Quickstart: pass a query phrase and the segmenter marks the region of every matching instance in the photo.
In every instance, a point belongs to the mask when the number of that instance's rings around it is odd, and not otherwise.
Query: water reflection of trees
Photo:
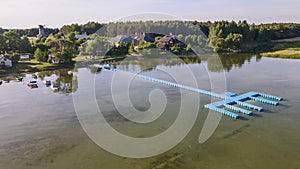
[[[240,68],[244,65],[246,61],[249,62],[251,61],[252,57],[254,57],[254,55],[252,54],[221,54],[219,55],[212,55],[208,57],[207,58],[208,67],[209,71],[215,72],[226,71],[228,72],[234,68]],[[260,61],[260,58],[258,57],[257,56],[256,61]]]
[[[68,69],[63,69],[59,70],[47,71],[39,72],[38,75],[41,80],[50,80],[56,84],[58,84],[60,87],[60,93],[67,94],[71,93],[76,92],[78,88],[78,84],[77,80],[73,79],[73,74],[69,72],[71,71]]]
[[[208,54],[204,55],[180,56],[168,55],[168,54],[151,57],[150,56],[146,57],[126,57],[126,59],[106,62],[102,64],[110,63],[108,64],[119,67],[126,70],[129,70],[129,66],[138,66],[139,70],[146,71],[150,71],[154,69],[158,66],[165,66],[169,67],[188,64],[199,64],[203,61],[207,61],[209,71],[214,72],[226,71],[228,72],[234,68],[241,68],[246,62],[250,62],[253,57],[256,57],[256,62],[260,61],[262,57],[259,55],[256,56],[252,54],[245,54],[238,53],[234,54]],[[92,66],[89,67],[91,73],[94,74],[99,73],[98,69]]]
[[[140,67],[140,70],[145,71],[150,71],[154,69],[158,66],[165,66],[169,67],[181,65],[190,64],[199,64],[201,63],[201,59],[197,56],[192,56],[172,57],[167,56],[163,57],[147,57],[136,59],[126,59],[121,62],[119,66],[120,67],[123,69],[129,70],[128,69],[130,64],[131,65],[135,66],[136,65]]]

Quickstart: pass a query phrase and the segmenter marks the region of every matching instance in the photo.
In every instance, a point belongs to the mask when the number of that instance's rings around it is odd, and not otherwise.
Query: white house
[[[74,36],[76,37],[74,38],[79,39],[88,39],[90,37],[88,35],[84,34],[79,34]]]
[[[0,54],[0,67],[12,67],[12,61],[11,60],[7,58],[2,54],[1,56]]]
[[[30,56],[28,55],[21,55],[20,58],[20,60],[30,60]]]

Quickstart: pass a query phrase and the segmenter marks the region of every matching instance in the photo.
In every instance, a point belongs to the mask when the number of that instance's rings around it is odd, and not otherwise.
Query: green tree
[[[32,51],[32,47],[29,41],[28,37],[24,36],[21,38],[19,49],[20,53],[22,52],[23,53],[31,53]]]
[[[38,48],[35,50],[34,57],[35,59],[40,62],[43,62],[47,61],[46,54],[45,53],[41,51],[42,50]]]
[[[21,42],[21,38],[17,32],[13,30],[6,32],[3,34],[5,38],[6,42],[7,50],[18,50]]]
[[[192,51],[191,46],[192,45],[188,44],[185,49],[186,52],[191,52]]]
[[[0,53],[4,53],[5,50],[6,52],[7,47],[6,46],[6,42],[5,38],[1,33],[0,35]]]
[[[227,45],[228,48],[232,48],[235,49],[239,48],[243,39],[243,35],[241,34],[234,34],[230,33],[226,38],[225,41]]]
[[[133,54],[135,51],[134,49],[135,45],[134,47],[134,42],[132,42],[129,47],[128,52],[129,54]]]
[[[20,54],[15,52],[11,53],[5,53],[5,57],[6,56],[11,60],[13,61],[11,62],[17,63],[20,59]]]

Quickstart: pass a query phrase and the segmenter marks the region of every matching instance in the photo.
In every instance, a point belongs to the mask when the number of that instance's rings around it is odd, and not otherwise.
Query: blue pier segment
[[[250,99],[255,101],[263,103],[272,105],[277,106],[278,106],[279,103],[277,102],[264,99],[256,97],[250,97]]]
[[[242,113],[250,116],[254,114],[252,113],[254,112],[247,110],[237,107],[227,104],[224,104],[224,107],[228,109],[229,109]]]
[[[109,70],[113,69],[109,66],[107,65],[106,65],[104,65],[103,68]]]
[[[247,108],[256,110],[260,112],[264,111],[265,110],[261,107],[257,106],[247,103],[239,101],[237,101],[235,102],[239,105]]]
[[[236,119],[240,118],[240,115],[239,115],[235,113],[233,113],[223,109],[209,105],[205,105],[205,108],[207,108],[215,111],[229,117]]]
[[[219,98],[223,100],[209,104],[206,104],[204,107],[212,110],[222,114],[222,115],[230,117],[236,119],[240,118],[240,115],[229,111],[222,108],[224,108],[224,107],[231,110],[251,116],[253,113],[252,111],[248,110],[239,107],[233,106],[236,104],[240,106],[242,106],[249,109],[253,109],[259,111],[259,112],[264,111],[264,108],[247,103],[244,101],[251,100],[276,106],[280,103],[276,101],[281,101],[284,99],[280,97],[267,94],[255,92],[254,91],[242,94],[238,94],[229,92],[223,93],[225,94],[220,94],[209,91],[196,88],[168,81],[147,76],[139,74],[116,68],[110,67],[109,65],[105,65],[101,67],[107,70],[124,72],[143,79],[157,83],[179,88],[201,94]],[[268,99],[276,100],[275,101],[267,100]],[[268,98],[264,99],[260,97]]]
[[[266,98],[271,99],[278,101],[282,101],[283,99],[283,98],[276,96],[271,95],[262,93],[258,93],[259,95]]]

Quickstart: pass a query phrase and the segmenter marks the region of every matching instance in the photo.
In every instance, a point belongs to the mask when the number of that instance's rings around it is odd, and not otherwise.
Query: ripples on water
[[[300,138],[299,132],[300,126],[298,120],[300,116],[298,112],[300,104],[299,94],[300,90],[300,80],[298,76],[300,65],[299,60],[290,60],[263,58],[248,55],[226,56],[220,57],[226,72],[228,90],[237,93],[242,93],[254,90],[281,96],[286,99],[277,107],[262,105],[268,111],[262,112],[256,112],[254,116],[245,118],[241,120],[232,120],[224,116],[215,133],[205,144],[198,144],[198,137],[207,115],[207,110],[203,108],[203,104],[210,102],[209,97],[201,96],[200,111],[195,125],[189,134],[180,144],[170,151],[159,156],[143,159],[131,159],[115,156],[103,150],[97,146],[89,139],[80,126],[74,110],[72,92],[77,92],[77,83],[72,80],[73,76],[67,73],[70,70],[40,72],[38,82],[40,88],[34,89],[27,88],[26,84],[31,78],[30,74],[26,75],[23,82],[14,82],[13,77],[3,78],[7,83],[0,85],[0,168],[92,168],[200,168],[296,168],[300,166],[300,148],[299,144]],[[91,69],[89,73],[95,73],[96,85],[96,94],[98,103],[101,107],[106,118],[114,128],[125,134],[141,138],[156,135],[166,130],[174,121],[178,113],[180,98],[179,90],[174,88],[141,80],[133,80],[131,98],[135,107],[140,110],[147,110],[149,106],[148,97],[151,90],[158,88],[165,92],[168,99],[168,104],[164,114],[160,119],[151,124],[140,126],[123,118],[114,107],[110,92],[110,83],[113,73],[107,71],[97,72]],[[156,68],[179,72],[183,64],[175,64],[170,60],[155,60],[155,62],[137,61],[125,63],[121,68],[137,71],[141,69],[147,69],[146,75],[152,76],[168,80],[173,79]],[[203,89],[209,89],[210,84],[204,65],[212,72],[217,73],[223,70],[219,65],[214,64],[215,58],[211,57],[187,64],[196,75],[197,81]],[[55,93],[41,83],[44,78],[49,78],[62,86],[62,91]]]

